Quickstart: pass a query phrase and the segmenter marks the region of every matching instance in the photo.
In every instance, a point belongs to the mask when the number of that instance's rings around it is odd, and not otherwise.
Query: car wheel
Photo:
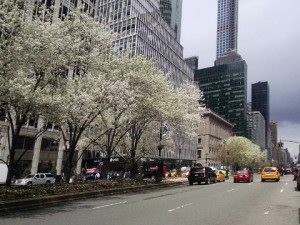
[[[32,186],[32,182],[28,182],[27,185],[28,186]]]
[[[193,185],[193,182],[189,181],[189,185]]]
[[[263,179],[261,179],[261,182],[265,182],[265,180]]]
[[[50,183],[50,181],[48,179],[46,182],[46,185],[49,185]]]
[[[298,182],[297,185],[297,190],[300,191],[300,184]]]

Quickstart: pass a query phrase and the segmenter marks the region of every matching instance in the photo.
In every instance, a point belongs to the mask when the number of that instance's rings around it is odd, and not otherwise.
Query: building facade
[[[271,150],[269,155],[268,156],[268,160],[277,161],[278,163],[278,145],[277,122],[273,120],[271,120],[269,124],[269,127],[271,131]]]
[[[188,66],[189,64],[190,68],[192,68],[193,71],[196,71],[198,68],[198,57],[194,56],[193,57],[189,57],[184,59]]]
[[[218,10],[217,33],[217,58],[221,57],[229,51],[232,51],[237,52],[238,27],[238,0],[218,0]]]
[[[120,1],[122,0],[110,1],[100,0],[99,5],[100,8],[98,17],[100,21],[105,23],[114,31],[119,34],[118,38],[115,42],[116,48],[121,51],[131,49],[133,53],[143,55],[156,61],[159,68],[166,73],[170,74],[170,79],[177,87],[186,82],[191,82],[193,79],[193,70],[183,61],[183,48],[177,40],[175,31],[171,28],[163,18],[159,10],[159,0],[151,1],[142,0]]]
[[[206,106],[214,111],[234,125],[233,130],[235,135],[247,137],[247,66],[246,61],[242,60],[237,62],[196,70],[194,79],[198,83],[199,87],[203,92]]]
[[[252,85],[252,92],[251,96],[252,108],[253,111],[260,111],[263,116],[265,120],[265,124],[266,130],[265,129],[266,143],[266,147],[264,147],[268,149],[271,147],[267,145],[268,143],[268,136],[267,131],[270,121],[270,106],[269,87],[268,82],[258,82],[253,84]]]
[[[160,10],[164,19],[172,28],[175,31],[176,35],[176,39],[180,42],[181,31],[181,27],[182,9],[182,0],[160,0]]]
[[[260,147],[263,151],[265,148],[265,122],[264,118],[260,112],[258,111],[253,111],[251,112],[250,113],[250,123],[251,133],[249,138],[250,138],[252,142],[260,146]]]
[[[221,162],[217,157],[218,153],[222,150],[224,140],[231,136],[231,130],[233,125],[229,122],[216,113],[209,109],[203,113],[203,125],[199,126],[198,143],[198,148],[197,146],[198,152],[197,163],[201,163],[202,165],[211,166],[219,166],[224,165],[225,162]]]

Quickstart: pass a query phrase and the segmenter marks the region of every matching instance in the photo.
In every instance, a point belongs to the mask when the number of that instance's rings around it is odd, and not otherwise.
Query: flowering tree
[[[257,163],[263,161],[265,153],[260,150],[259,146],[253,143],[248,139],[244,137],[242,137],[234,136],[227,139],[223,147],[223,151],[220,151],[218,158],[223,159],[227,159],[227,161],[234,165],[244,167],[251,167],[255,162]]]
[[[52,25],[56,31],[56,35],[59,41],[58,45],[60,46],[59,51],[65,56],[62,60],[64,64],[63,70],[67,72],[67,76],[61,78],[53,88],[57,92],[53,96],[58,105],[55,111],[56,118],[52,118],[61,129],[62,135],[65,145],[65,151],[67,155],[67,159],[64,165],[64,169],[66,180],[69,181],[71,175],[73,164],[73,159],[77,145],[84,132],[88,128],[94,125],[97,118],[101,112],[104,112],[110,108],[113,97],[121,93],[123,89],[126,89],[126,82],[120,81],[111,82],[105,77],[109,76],[107,67],[110,63],[106,61],[110,56],[113,57],[110,51],[114,36],[111,32],[106,30],[100,23],[95,21],[87,15],[76,11],[69,15],[64,21],[55,20]]]
[[[16,141],[19,137],[22,126],[31,118],[43,114],[47,114],[53,102],[51,100],[51,90],[50,85],[56,80],[58,68],[61,68],[61,58],[57,51],[55,32],[49,22],[38,20],[25,20],[26,11],[24,11],[24,1],[20,0],[15,0],[11,1],[5,0],[0,0],[0,18],[1,19],[0,30],[0,107],[6,113],[6,118],[10,125],[8,135],[9,150],[8,175],[6,184],[10,185],[14,169],[16,163],[15,159]],[[43,132],[46,128],[43,127],[36,133],[36,137]]]

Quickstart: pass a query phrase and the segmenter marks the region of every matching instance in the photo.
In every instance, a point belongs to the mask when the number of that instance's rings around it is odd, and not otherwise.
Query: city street
[[[208,185],[183,185],[160,190],[158,189],[132,194],[102,197],[97,199],[88,199],[84,201],[78,201],[70,203],[65,203],[59,206],[27,212],[21,212],[0,217],[0,225],[51,225],[55,224],[62,225],[142,225],[187,225],[288,225],[293,225],[300,224],[300,192],[297,192],[295,188],[296,184],[291,174],[283,176],[279,182],[260,182],[260,176],[255,174],[253,183],[233,183],[232,178],[225,182]]]

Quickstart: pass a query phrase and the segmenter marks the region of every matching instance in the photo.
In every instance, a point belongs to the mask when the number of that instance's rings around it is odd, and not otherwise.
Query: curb
[[[86,192],[82,192],[66,194],[58,195],[46,196],[35,198],[15,200],[5,201],[0,201],[0,216],[4,214],[15,212],[31,210],[55,205],[73,200],[79,200],[104,196],[129,193],[136,192],[140,192],[145,190],[161,188],[176,186],[187,184],[187,181],[174,181],[172,182],[163,182],[158,184],[154,184],[144,185],[133,187],[125,187],[117,188],[102,190],[98,190]]]

